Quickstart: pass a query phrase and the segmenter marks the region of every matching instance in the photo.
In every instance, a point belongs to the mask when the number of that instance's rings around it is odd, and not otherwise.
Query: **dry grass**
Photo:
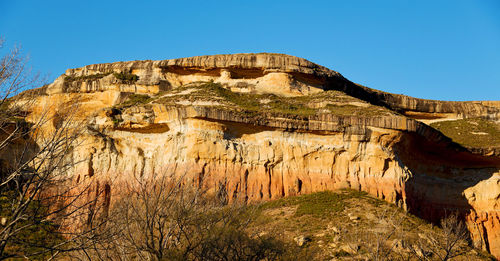
[[[408,246],[415,244],[423,237],[430,237],[443,234],[441,229],[403,211],[395,206],[370,196],[365,193],[351,190],[344,190],[334,192],[330,191],[285,198],[257,205],[257,212],[255,220],[250,223],[249,228],[257,234],[264,235],[270,234],[279,238],[286,242],[293,242],[295,237],[303,236],[311,241],[302,247],[308,252],[315,253],[315,259],[320,260],[334,259],[347,260],[376,260],[376,252],[379,256],[386,255],[382,260],[398,260],[410,258],[406,260],[417,260],[408,249],[396,249],[393,242],[403,242]],[[488,260],[489,255],[479,251],[473,252],[468,246],[462,245],[468,254],[453,260]]]
[[[88,81],[94,81],[102,78],[111,74],[111,72],[108,72],[104,73],[100,73],[88,75],[78,76],[73,76],[69,75],[64,77],[65,82],[71,82],[75,81],[79,82]]]
[[[285,97],[272,94],[242,93],[233,92],[216,83],[205,82],[192,84],[167,92],[163,92],[157,96],[156,103],[175,105],[178,100],[186,100],[191,102],[198,101],[207,101],[218,102],[223,107],[235,111],[239,111],[249,115],[258,113],[267,112],[291,115],[307,116],[316,114],[325,113],[349,116],[353,115],[362,116],[371,116],[390,115],[395,113],[387,109],[364,102],[339,91],[327,91],[311,95],[295,97]],[[189,88],[194,91],[186,92]],[[363,104],[358,106],[353,104]]]
[[[444,121],[432,123],[431,126],[437,129],[450,138],[455,142],[467,147],[485,148],[488,147],[500,147],[500,124],[489,120],[478,118],[474,118],[470,119],[464,119],[449,121]]]

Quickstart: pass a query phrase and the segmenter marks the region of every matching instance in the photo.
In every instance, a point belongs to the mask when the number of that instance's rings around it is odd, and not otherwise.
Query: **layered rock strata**
[[[301,58],[280,54],[263,54],[243,54],[203,56],[157,61],[137,61],[90,65],[76,69],[70,69],[47,88],[47,93],[76,92],[89,92],[109,90],[127,91],[145,93],[156,93],[160,91],[199,81],[214,81],[226,84],[236,91],[257,91],[275,93],[282,95],[302,95],[330,89],[341,90],[348,94],[373,104],[382,105],[417,118],[475,117],[480,116],[498,119],[500,115],[500,101],[455,102],[419,99],[407,96],[383,92],[356,84],[346,79],[339,73]],[[112,72],[124,73],[131,73],[139,76],[139,80],[132,85],[120,83],[113,77]],[[74,78],[83,77],[81,81],[69,82],[64,80],[69,76]],[[97,75],[95,78],[85,76]]]
[[[253,202],[318,191],[345,188],[352,188],[364,191],[402,207],[414,214],[435,222],[448,213],[459,211],[467,221],[474,243],[500,257],[500,216],[498,212],[500,200],[500,158],[495,155],[486,155],[481,151],[472,152],[455,143],[438,131],[415,119],[475,117],[498,119],[499,107],[497,102],[450,102],[432,101],[385,93],[354,84],[335,72],[300,58],[275,54],[240,54],[196,57],[161,61],[138,61],[91,65],[76,69],[70,69],[53,83],[38,91],[38,102],[27,119],[31,121],[48,109],[55,116],[59,108],[76,100],[80,105],[78,118],[86,121],[86,133],[70,157],[77,163],[72,171],[76,182],[94,182],[107,192],[102,195],[107,203],[119,197],[121,183],[141,178],[154,178],[158,175],[174,175],[212,192],[225,192],[229,201]],[[215,82],[237,93],[268,94],[290,97],[301,97],[336,89],[360,100],[353,103],[367,109],[369,105],[382,106],[398,113],[384,115],[340,115],[331,110],[302,115],[263,110],[258,113],[250,113],[244,108],[236,110],[213,101],[167,104],[160,102],[162,97],[178,97],[177,88],[199,82]],[[130,93],[149,94],[151,100],[125,106]],[[46,130],[57,128],[56,124],[47,124]],[[184,91],[184,97],[191,94]]]

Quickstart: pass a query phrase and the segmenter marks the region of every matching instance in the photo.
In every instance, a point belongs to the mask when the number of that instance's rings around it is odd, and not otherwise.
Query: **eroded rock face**
[[[381,134],[374,131],[369,133],[345,135],[341,133],[321,134],[289,132],[274,129],[258,128],[244,124],[193,119],[188,119],[168,124],[168,131],[160,133],[145,133],[126,131],[114,131],[108,134],[108,142],[92,142],[93,146],[89,148],[81,148],[83,156],[86,151],[95,151],[91,157],[93,170],[83,169],[81,173],[98,173],[114,181],[118,174],[122,178],[138,177],[151,174],[174,173],[214,191],[220,185],[225,188],[230,199],[250,201],[273,199],[291,195],[344,187],[364,188],[384,197],[396,199],[395,193],[401,193],[402,180],[408,178],[401,166],[379,147],[368,144],[373,139],[382,139]],[[115,150],[110,149],[109,141],[113,142]],[[386,137],[388,143],[395,137]],[[381,184],[386,184],[389,188],[384,188]]]
[[[423,123],[403,115],[430,118],[483,117],[498,118],[498,102],[446,102],[423,100],[405,96],[389,94],[353,84],[338,73],[300,58],[283,55],[259,54],[239,54],[195,57],[161,61],[138,61],[91,65],[77,69],[71,69],[46,88],[46,95],[39,95],[37,105],[27,119],[33,119],[48,108],[53,113],[66,104],[76,100],[80,105],[77,118],[85,120],[86,132],[70,157],[77,163],[72,171],[75,182],[95,182],[95,190],[106,190],[102,195],[108,203],[119,197],[121,183],[139,178],[154,178],[158,175],[174,175],[209,191],[226,193],[228,201],[253,202],[318,191],[345,188],[359,189],[398,205],[421,217],[434,221],[453,211],[459,211],[467,221],[475,244],[500,257],[499,201],[500,160],[498,156],[472,152],[454,143],[444,135]],[[333,89],[340,90],[369,104],[381,105],[403,114],[366,116],[319,113],[308,115],[294,115],[272,112],[249,114],[204,101],[166,105],[155,101],[114,110],[110,108],[124,102],[129,92],[147,94],[169,95],[169,91],[200,81],[211,81],[219,83],[231,90],[242,93],[269,93],[285,96],[302,96]],[[112,73],[138,75],[138,80],[121,80]],[[45,128],[49,131],[57,126],[48,123]]]
[[[90,65],[80,68],[68,70],[47,88],[47,93],[51,94],[65,92],[90,92],[110,90],[125,92],[144,93],[154,93],[194,82],[205,81],[219,82],[229,87],[234,91],[247,92],[254,91],[264,93],[272,93],[291,96],[308,94],[330,89],[343,91],[348,94],[371,103],[388,107],[412,117],[424,120],[429,119],[440,119],[485,116],[496,119],[500,118],[500,101],[453,102],[419,99],[407,96],[383,92],[355,84],[346,79],[339,73],[301,58],[280,54],[263,54],[243,54],[203,56],[157,61],[137,61]],[[120,82],[111,73],[130,73],[139,76],[139,80],[133,84]],[[85,77],[77,81],[68,82],[64,79],[68,77]],[[86,77],[94,75],[99,77]]]
[[[139,61],[89,65],[78,69],[70,69],[46,89],[48,94],[67,92],[91,92],[109,90],[140,93],[153,93],[191,83],[203,81],[213,81],[222,83],[242,92],[252,90],[260,92],[273,93],[284,95],[300,95],[323,90],[326,79],[330,77],[343,78],[340,74],[301,58],[285,55],[253,54],[240,54],[236,55],[224,55],[204,56],[158,61]],[[111,73],[131,73],[139,76],[139,80],[132,85],[118,81]],[[81,78],[76,81],[64,81],[68,77]],[[86,77],[93,75],[97,77]]]

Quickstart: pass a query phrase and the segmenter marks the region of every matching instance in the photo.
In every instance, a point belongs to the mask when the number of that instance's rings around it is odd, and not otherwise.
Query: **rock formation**
[[[339,73],[300,58],[279,54],[236,54],[207,56],[158,61],[139,61],[98,64],[68,70],[51,84],[36,91],[37,104],[27,117],[28,122],[47,110],[55,117],[64,105],[77,101],[81,105],[77,117],[85,122],[86,133],[70,156],[76,164],[71,174],[76,182],[96,182],[96,189],[105,189],[104,200],[109,202],[120,193],[120,182],[137,178],[153,178],[157,175],[174,175],[211,191],[223,191],[231,201],[253,202],[318,191],[348,188],[362,190],[401,207],[434,223],[447,214],[457,211],[465,218],[475,244],[500,258],[500,155],[497,148],[467,148],[454,142],[444,134],[426,124],[434,120],[451,120],[478,117],[498,122],[500,115],[500,102],[450,102],[426,100],[382,92],[358,85],[346,79]],[[53,121],[45,126],[48,131],[58,127]]]

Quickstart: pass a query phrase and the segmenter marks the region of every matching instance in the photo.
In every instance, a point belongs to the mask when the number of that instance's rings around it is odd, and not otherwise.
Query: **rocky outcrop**
[[[448,213],[458,211],[467,221],[475,244],[500,257],[499,202],[500,158],[494,154],[474,153],[454,143],[440,132],[415,119],[431,118],[478,117],[497,119],[499,108],[497,102],[450,102],[432,101],[385,93],[354,84],[335,72],[300,58],[285,55],[267,54],[239,54],[195,57],[160,61],[139,61],[92,65],[70,70],[37,94],[38,101],[27,119],[33,119],[47,110],[54,114],[66,104],[76,102],[80,105],[77,118],[85,121],[86,132],[70,157],[76,163],[71,172],[76,182],[97,184],[95,190],[105,189],[106,202],[120,197],[120,183],[141,178],[153,178],[157,175],[173,175],[214,193],[223,191],[229,201],[253,202],[318,191],[342,188],[352,188],[364,191],[402,207],[410,212],[435,222]],[[214,81],[233,91],[243,93],[268,93],[285,96],[303,96],[330,90],[339,90],[368,104],[379,105],[400,113],[367,115],[342,115],[325,111],[309,114],[296,114],[260,111],[252,114],[243,108],[229,107],[213,102],[163,104],[160,97],[176,97],[175,89],[200,81]],[[159,98],[145,103],[122,106],[130,93],[146,94]],[[49,131],[58,126],[48,122],[45,128]]]
[[[499,119],[500,115],[500,103],[497,101],[468,101],[464,102],[450,101],[444,101],[421,99],[403,95],[388,93],[356,84],[344,79],[330,78],[326,85],[326,89],[331,89],[340,90],[350,95],[371,103],[377,105],[384,106],[408,116],[419,120],[436,119],[451,119],[475,117],[483,117],[493,119]]]
[[[51,94],[65,92],[88,92],[108,90],[112,90],[147,93],[156,93],[160,91],[199,81],[218,81],[239,89],[251,88],[267,92],[294,95],[302,94],[321,89],[322,82],[331,77],[342,77],[340,74],[301,58],[285,55],[253,54],[238,54],[236,55],[224,55],[204,56],[158,61],[137,61],[90,65],[76,69],[70,69],[47,88],[47,93]],[[133,83],[133,88],[128,84],[124,84],[114,77],[113,73],[128,73],[140,76],[138,81]]]
[[[82,68],[70,69],[47,88],[47,93],[76,92],[88,92],[108,90],[114,90],[127,92],[154,93],[198,81],[213,81],[220,82],[232,87],[236,91],[244,91],[255,90],[267,93],[275,93],[283,95],[302,95],[330,89],[341,90],[350,95],[376,105],[385,106],[411,117],[419,119],[479,117],[487,117],[495,119],[500,118],[500,103],[496,101],[456,102],[419,99],[403,95],[387,93],[353,83],[346,79],[339,73],[301,58],[280,54],[263,54],[243,54],[203,56],[157,61],[138,61],[88,65]],[[132,85],[123,83],[113,77],[113,73],[131,73],[139,76],[139,80]],[[78,81],[67,81],[68,76]],[[84,77],[93,75],[97,77]]]

